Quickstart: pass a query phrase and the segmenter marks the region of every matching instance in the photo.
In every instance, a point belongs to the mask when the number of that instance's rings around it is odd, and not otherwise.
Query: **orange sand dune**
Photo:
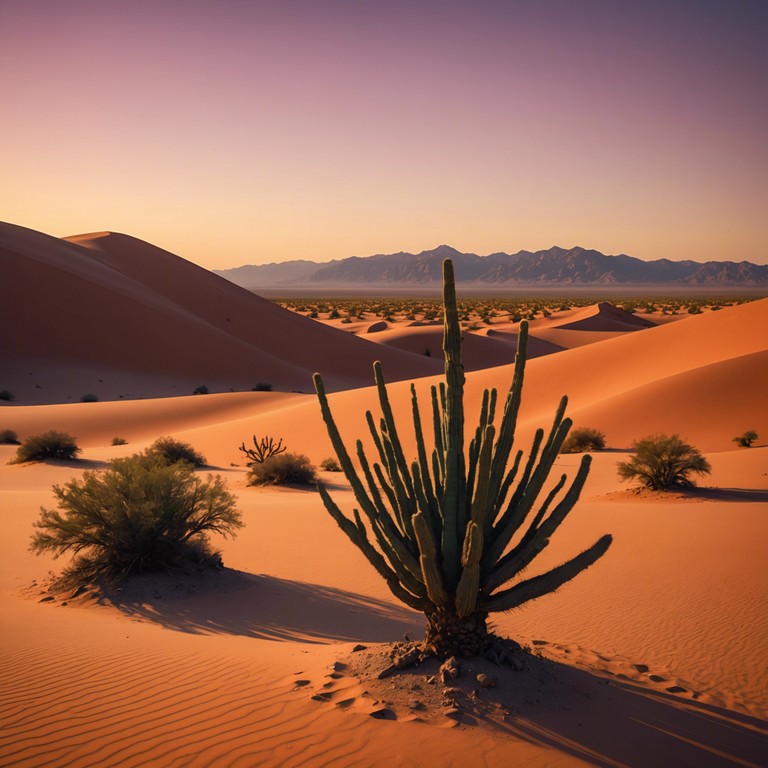
[[[376,356],[386,360],[394,378],[425,375],[441,370],[438,362],[371,346],[364,341],[323,326],[281,308],[197,266],[152,245],[124,235],[103,233],[62,240],[4,223],[0,227],[0,259],[6,284],[13,286],[0,306],[0,321],[7,332],[3,343],[0,387],[12,391],[22,402],[62,402],[91,392],[103,399],[188,393],[201,384],[218,391],[249,389],[259,382],[270,382],[277,390],[311,390],[311,372],[325,371],[332,389],[359,386]]]
[[[548,320],[543,321],[543,325],[564,330],[593,331],[601,332],[624,331],[629,331],[652,327],[656,324],[651,321],[625,311],[608,302],[601,302],[591,306],[570,311],[567,315],[559,315]]]

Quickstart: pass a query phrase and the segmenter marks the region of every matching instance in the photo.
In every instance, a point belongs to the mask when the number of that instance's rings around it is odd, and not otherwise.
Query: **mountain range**
[[[524,250],[511,254],[500,252],[485,256],[461,252],[447,245],[415,254],[404,252],[359,257],[355,256],[323,263],[305,259],[260,265],[248,265],[216,272],[222,276],[244,287],[252,289],[326,285],[358,287],[372,283],[396,286],[428,286],[440,283],[442,262],[446,257],[453,260],[458,282],[489,286],[564,286],[663,285],[697,287],[757,287],[768,286],[768,265],[759,265],[746,261],[676,261],[665,259],[646,261],[626,255],[606,255],[596,250],[577,247],[567,249],[558,247],[533,252]]]

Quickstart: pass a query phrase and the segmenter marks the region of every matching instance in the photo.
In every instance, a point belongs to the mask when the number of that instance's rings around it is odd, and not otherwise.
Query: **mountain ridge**
[[[536,251],[521,250],[513,254],[495,252],[485,256],[463,252],[444,244],[416,254],[402,251],[389,254],[376,254],[366,257],[354,256],[329,262],[315,262],[305,259],[259,265],[248,265],[214,272],[247,288],[273,288],[282,286],[331,283],[352,286],[373,282],[397,285],[429,285],[441,282],[442,259],[453,258],[457,283],[475,283],[500,286],[572,286],[651,285],[760,287],[768,285],[768,265],[758,265],[745,260],[697,262],[690,260],[675,261],[668,259],[645,261],[625,254],[609,255],[579,246],[564,248],[558,246]]]

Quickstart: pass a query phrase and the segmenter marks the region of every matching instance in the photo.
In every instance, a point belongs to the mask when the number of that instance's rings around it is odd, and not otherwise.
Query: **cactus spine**
[[[521,322],[514,372],[497,427],[495,423],[498,395],[496,389],[484,390],[478,425],[465,456],[463,396],[464,371],[461,359],[461,338],[452,261],[443,264],[445,316],[444,331],[445,382],[431,389],[431,417],[434,448],[430,451],[425,440],[416,390],[411,384],[411,404],[417,456],[409,465],[399,438],[380,363],[373,364],[382,417],[378,423],[369,411],[365,416],[379,461],[369,463],[360,440],[356,444],[357,467],[346,449],[332,415],[321,376],[315,373],[314,382],[331,443],[363,513],[354,510],[353,521],[343,514],[321,483],[318,487],[325,506],[340,527],[380,573],[398,599],[427,616],[426,646],[437,655],[471,655],[485,652],[489,642],[486,621],[489,612],[508,610],[559,588],[595,562],[610,547],[611,535],[606,535],[573,559],[539,576],[521,580],[518,576],[548,544],[552,535],[576,503],[588,475],[591,458],[585,455],[570,487],[561,494],[568,480],[564,474],[536,509],[536,504],[572,423],[564,416],[568,399],[562,398],[547,436],[539,429],[520,475],[523,450],[512,455],[525,371],[527,322]]]

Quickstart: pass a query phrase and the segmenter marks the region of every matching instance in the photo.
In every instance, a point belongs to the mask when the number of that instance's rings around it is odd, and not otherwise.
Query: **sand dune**
[[[326,371],[331,389],[356,386],[365,380],[374,358],[386,359],[394,377],[422,376],[440,370],[440,363],[370,346],[366,342],[291,313],[195,265],[147,243],[124,235],[100,233],[61,240],[6,223],[0,226],[0,256],[6,281],[13,287],[0,307],[2,327],[14,329],[3,342],[1,386],[25,403],[62,402],[92,392],[105,399],[187,394],[203,383],[213,391],[246,390],[263,381],[285,391],[311,389],[311,373],[316,370]]]

